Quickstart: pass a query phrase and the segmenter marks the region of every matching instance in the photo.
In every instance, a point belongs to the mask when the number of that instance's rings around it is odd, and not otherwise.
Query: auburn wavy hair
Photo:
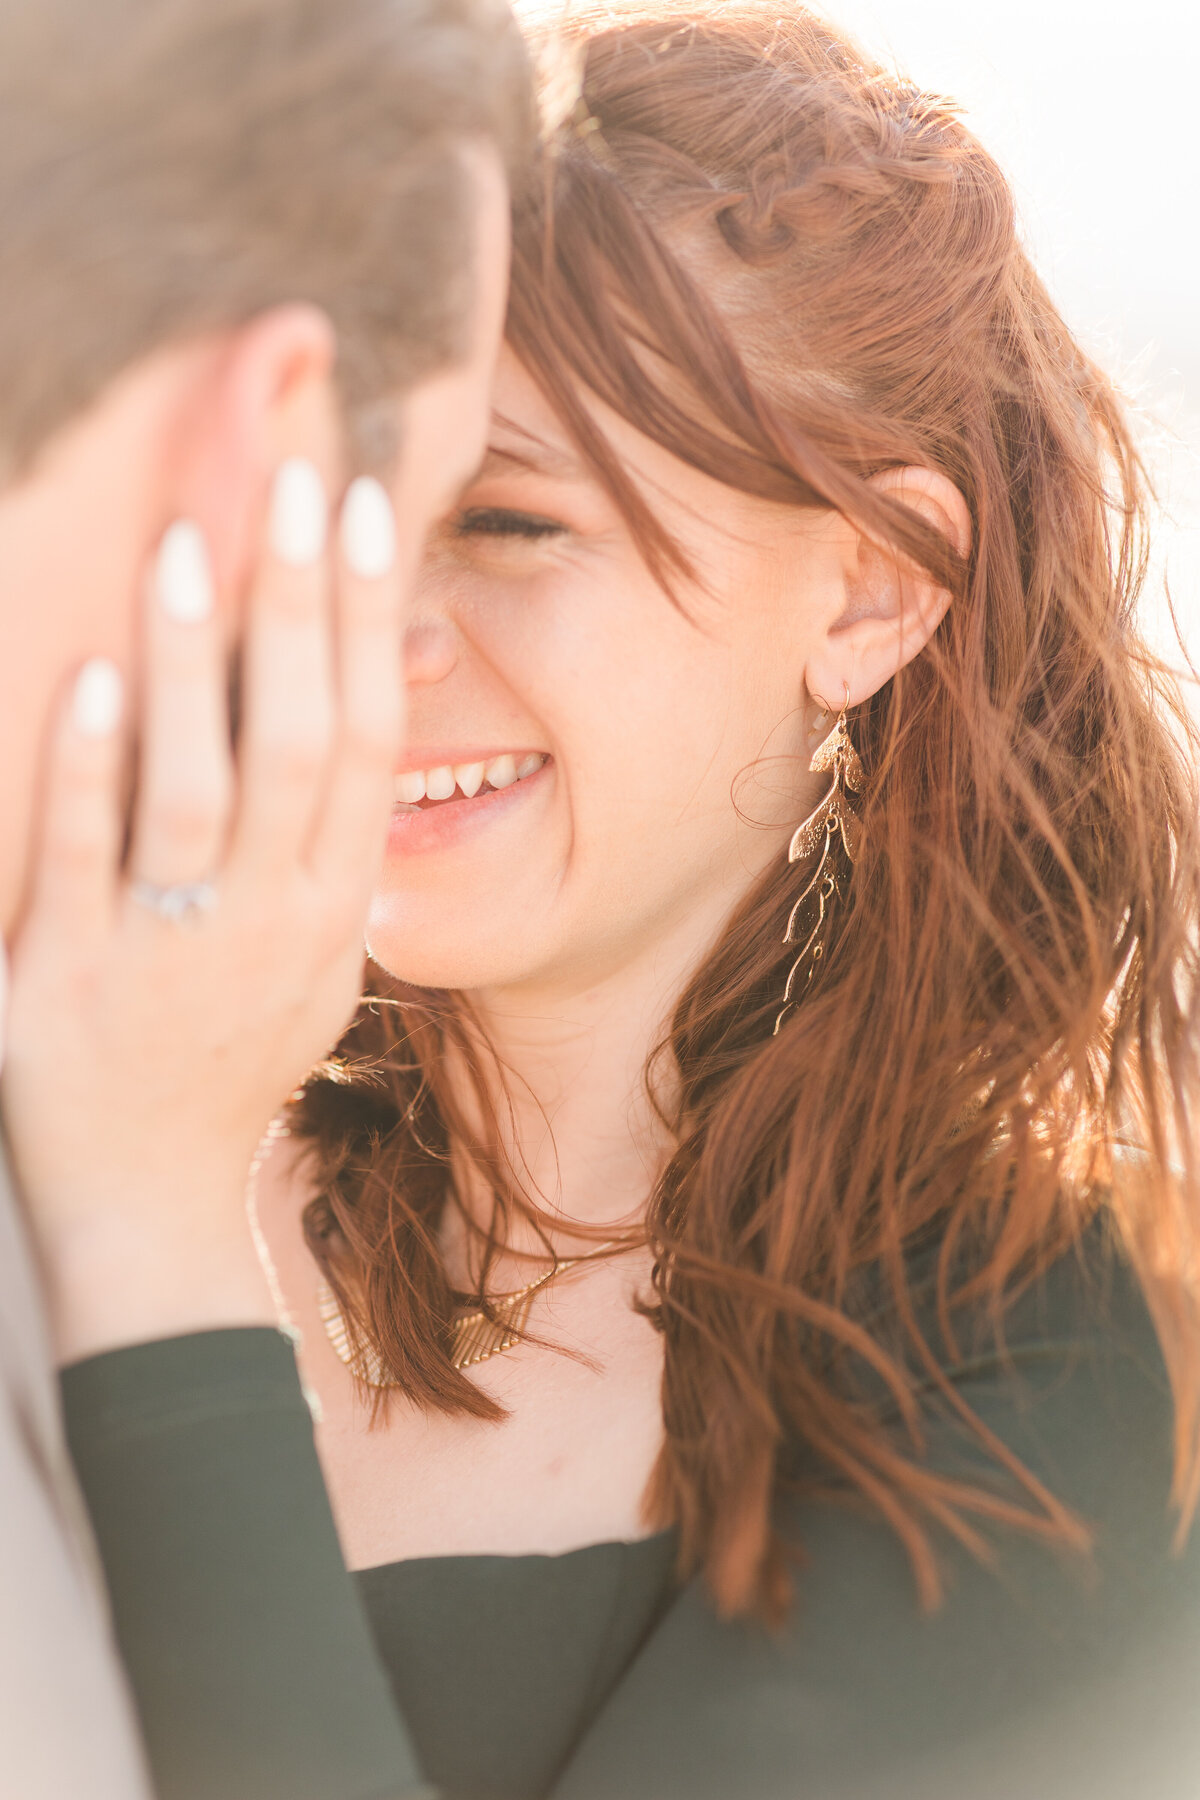
[[[864,1500],[900,1534],[926,1605],[938,1601],[937,1530],[984,1552],[989,1519],[1086,1549],[1088,1530],[968,1414],[951,1383],[964,1316],[1001,1326],[1013,1296],[1096,1222],[1130,1257],[1152,1310],[1173,1386],[1177,1427],[1174,1500],[1182,1540],[1200,1495],[1200,817],[1196,736],[1179,683],[1140,637],[1134,609],[1146,572],[1147,481],[1118,394],[1074,340],[1022,250],[1007,181],[947,102],[894,78],[796,4],[631,2],[573,5],[561,30],[582,74],[582,101],[549,136],[543,182],[517,220],[509,339],[620,506],[670,599],[686,561],[606,442],[586,399],[594,395],[674,455],[737,489],[804,507],[832,508],[951,588],[956,598],[926,652],[849,720],[868,773],[863,852],[817,977],[777,1038],[771,1034],[790,957],[781,934],[798,882],[782,859],[735,912],[713,956],[693,974],[647,1077],[675,1146],[648,1199],[647,1226],[656,1258],[651,1313],[665,1338],[664,1445],[647,1500],[648,1522],[679,1527],[682,1571],[703,1570],[721,1611],[779,1617],[790,1589],[774,1498],[803,1478]],[[380,978],[356,1026],[297,1106],[321,1186],[305,1230],[359,1340],[373,1344],[409,1395],[448,1412],[499,1414],[447,1355],[453,1295],[438,1256],[438,1224],[463,1156],[491,1183],[494,1243],[516,1210],[540,1216],[501,1153],[497,1095],[464,997],[399,988]],[[1009,1479],[1006,1489],[950,1480],[923,1464],[916,1380],[935,1381]],[[915,463],[945,472],[968,500],[975,538],[966,564],[912,513],[866,485],[876,471]],[[937,1246],[937,1303],[931,1320],[912,1303],[910,1251]],[[478,1080],[469,1118],[444,1076],[448,1052]],[[887,1331],[854,1302],[868,1273],[887,1295]]]

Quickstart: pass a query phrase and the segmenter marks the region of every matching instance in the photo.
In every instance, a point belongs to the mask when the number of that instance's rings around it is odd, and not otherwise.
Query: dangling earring
[[[802,944],[788,975],[783,1007],[775,1021],[775,1035],[796,1002],[799,989],[808,985],[824,953],[826,921],[833,898],[845,899],[852,865],[859,859],[863,827],[847,796],[862,793],[865,783],[862,763],[847,730],[849,688],[847,683],[844,704],[834,726],[815,753],[809,766],[812,773],[832,772],[831,786],[815,810],[797,827],[789,846],[789,864],[806,858],[823,845],[817,868],[790,912],[784,944]]]

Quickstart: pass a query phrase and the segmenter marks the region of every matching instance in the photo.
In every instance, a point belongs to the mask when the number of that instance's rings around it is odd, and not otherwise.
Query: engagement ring
[[[184,926],[195,924],[205,915],[212,912],[217,905],[217,890],[210,881],[160,886],[140,879],[131,884],[132,897],[140,905],[168,923]]]

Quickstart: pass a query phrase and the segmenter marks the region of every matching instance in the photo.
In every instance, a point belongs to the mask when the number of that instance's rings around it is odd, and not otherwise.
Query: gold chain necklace
[[[519,1290],[491,1297],[491,1316],[481,1308],[460,1309],[451,1325],[451,1359],[456,1371],[475,1366],[519,1344],[536,1294],[570,1269],[621,1249],[621,1240],[610,1240],[579,1256],[562,1260]],[[275,1305],[280,1330],[298,1347],[303,1340],[286,1304],[279,1278],[258,1217],[258,1175],[275,1145],[291,1135],[287,1122],[280,1117],[271,1122],[256,1151],[246,1186],[246,1209],[252,1238]],[[338,1357],[364,1384],[383,1389],[399,1385],[385,1369],[377,1348],[369,1343],[356,1349],[338,1300],[324,1276],[318,1279],[317,1305],[327,1336]],[[314,1418],[320,1418],[319,1402],[305,1390]]]
[[[579,1256],[564,1259],[520,1289],[491,1297],[490,1312],[480,1308],[461,1309],[451,1324],[451,1362],[457,1371],[473,1367],[521,1343],[535,1295],[572,1268],[621,1249],[620,1240],[611,1240]],[[355,1348],[335,1293],[322,1276],[318,1289],[318,1307],[329,1341],[340,1359],[367,1385],[386,1389],[398,1385],[385,1369],[378,1351],[372,1344]]]

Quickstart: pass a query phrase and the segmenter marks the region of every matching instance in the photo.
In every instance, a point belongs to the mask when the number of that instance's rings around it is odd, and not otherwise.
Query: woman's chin
[[[536,977],[542,959],[515,953],[513,945],[492,945],[476,940],[469,950],[447,946],[416,948],[413,933],[400,931],[384,922],[370,924],[367,934],[367,949],[372,959],[393,979],[413,987],[444,990],[471,990],[512,986]]]

